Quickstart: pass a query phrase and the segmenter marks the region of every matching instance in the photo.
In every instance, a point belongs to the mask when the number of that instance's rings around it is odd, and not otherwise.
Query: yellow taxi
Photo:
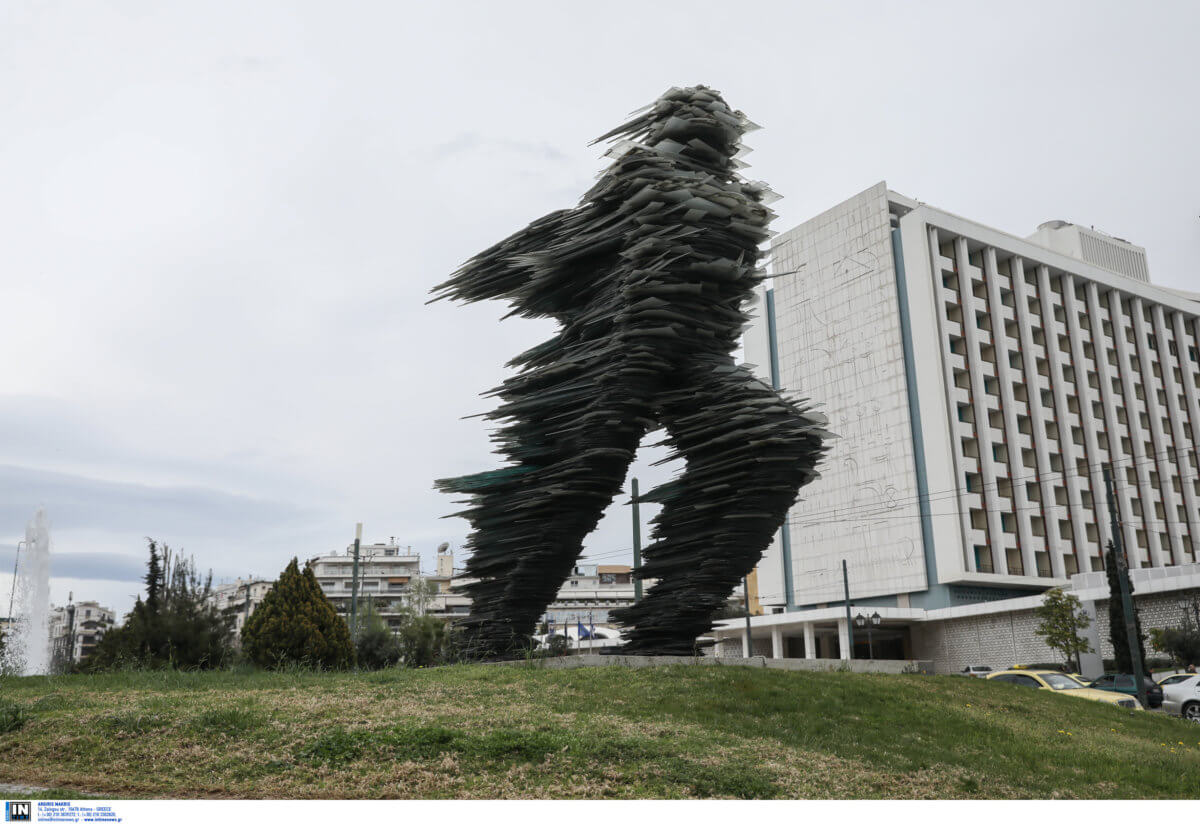
[[[1132,710],[1143,710],[1136,698],[1119,693],[1085,687],[1072,678],[1060,672],[1048,670],[1011,669],[987,675],[987,680],[1011,683],[1033,688],[1050,690],[1074,697],[1106,703]]]

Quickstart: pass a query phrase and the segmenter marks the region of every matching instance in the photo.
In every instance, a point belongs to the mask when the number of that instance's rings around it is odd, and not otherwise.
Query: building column
[[[1085,440],[1084,453],[1088,466],[1091,507],[1097,540],[1094,545],[1101,562],[1095,567],[1092,563],[1092,544],[1086,535],[1086,521],[1083,525],[1084,539],[1077,544],[1087,563],[1080,570],[1086,572],[1103,571],[1103,549],[1111,538],[1109,518],[1105,516],[1106,508],[1101,508],[1099,502],[1104,500],[1103,462],[1099,456],[1100,438],[1093,411],[1094,406],[1099,404],[1103,414],[1103,402],[1099,387],[1093,389],[1089,382],[1085,341],[1093,347],[1093,371],[1098,373],[1096,348],[1104,355],[1102,327],[1099,334],[1095,329],[1101,322],[1089,320],[1090,329],[1084,330],[1079,319],[1081,311],[1086,311],[1086,297],[1082,304],[1077,300],[1075,279],[1069,274],[1063,274],[1063,299],[1071,350],[1072,367],[1075,374],[1075,390],[1080,409],[1079,416]]]
[[[1190,362],[1186,340],[1177,327],[1172,329],[1176,351],[1173,356],[1164,342],[1167,341],[1167,324],[1164,312],[1160,304],[1152,308],[1155,333],[1160,346],[1159,356],[1170,424],[1173,449],[1171,457],[1183,496],[1188,540],[1182,550],[1190,555],[1193,562],[1197,560],[1195,550],[1200,530],[1200,506],[1190,477],[1188,460],[1190,437],[1184,426],[1185,413],[1178,392],[1186,386],[1174,378],[1175,369],[1180,370],[1180,377],[1185,383],[1190,376]],[[1185,563],[1189,560],[1184,554],[1177,557],[1177,563]],[[1164,347],[1168,350],[1164,356]]]
[[[843,618],[839,618],[837,622],[839,649],[839,657],[843,660],[850,660],[852,652],[850,646],[850,629],[847,619]]]
[[[1046,547],[1051,566],[1051,577],[1065,577],[1059,546],[1061,539],[1056,518],[1047,517],[1047,511],[1055,512],[1054,480],[1061,479],[1066,471],[1076,471],[1074,466],[1057,472],[1052,469],[1048,442],[1048,429],[1057,422],[1049,421],[1042,403],[1042,387],[1038,377],[1044,377],[1047,391],[1051,389],[1049,376],[1041,376],[1038,370],[1032,322],[1034,316],[1029,304],[1030,297],[1038,302],[1040,308],[1037,314],[1043,337],[1043,351],[1048,362],[1050,345],[1058,346],[1053,324],[1052,299],[1042,294],[1036,284],[1032,295],[1026,280],[1024,259],[1014,257],[1010,264],[1010,281],[1015,303],[1014,316],[1017,322],[1023,364],[1027,414],[1031,423],[1031,443],[1037,469],[1033,474],[1023,469],[1024,483],[1028,483],[1031,477],[1039,482],[1041,502],[1039,509],[1043,514]],[[1038,575],[1036,565],[1025,574]]]
[[[804,652],[806,659],[817,659],[815,627],[812,623],[803,623],[803,630]]]
[[[992,342],[1000,401],[1001,425],[1008,467],[1009,511],[1013,515],[1024,574],[1028,576],[1039,576],[1032,530],[1033,510],[1041,512],[1045,508],[1031,505],[1026,484],[1016,404],[1013,387],[1025,382],[1010,363],[1010,355],[1021,348],[1019,326],[1016,346],[1011,348],[1003,317],[1001,290],[995,248],[987,247],[983,254],[985,288],[993,318],[998,320],[992,331]],[[1043,518],[1045,528],[1041,541],[1048,549],[1048,558],[1054,558],[1049,548],[1058,544],[1058,535],[1056,525]],[[1032,408],[1032,401],[1026,400],[1026,410]],[[997,472],[998,489],[1003,481]],[[1020,309],[1014,308],[1014,321]],[[1000,465],[1000,459],[989,455]],[[1010,287],[1013,278],[1010,267]],[[1013,286],[1013,295],[1018,294]]]
[[[1132,348],[1137,344],[1128,342],[1126,335],[1125,318],[1132,320],[1138,305],[1135,298],[1123,299],[1117,290],[1110,290],[1108,296],[1110,319],[1119,366],[1118,372],[1123,394],[1123,407],[1126,413],[1128,435],[1133,455],[1132,466],[1128,461],[1114,462],[1114,471],[1124,488],[1134,487],[1131,491],[1141,507],[1140,525],[1145,534],[1147,543],[1147,558],[1154,567],[1164,566],[1164,555],[1155,518],[1145,442],[1150,433],[1143,428],[1137,402],[1136,387],[1133,381]],[[1142,568],[1142,551],[1136,540],[1135,532],[1134,541],[1126,550],[1134,554],[1129,568]],[[1144,395],[1153,390],[1153,383],[1143,380],[1141,384]],[[1127,468],[1133,468],[1136,484],[1128,483]],[[1146,401],[1147,419],[1150,407]]]
[[[1082,609],[1090,618],[1090,626],[1081,632],[1082,637],[1092,647],[1092,652],[1080,654],[1080,663],[1081,675],[1086,678],[1096,678],[1104,673],[1103,660],[1100,653],[1101,645],[1098,623],[1096,605],[1094,601],[1082,601],[1081,605]]]
[[[963,339],[967,349],[966,359],[974,417],[978,456],[977,462],[982,483],[981,497],[983,501],[987,528],[988,545],[992,554],[993,572],[1004,575],[1009,574],[1003,527],[997,491],[996,463],[993,458],[993,441],[990,431],[990,419],[982,364],[981,343],[982,332],[977,326],[977,313],[987,313],[986,304],[973,296],[973,283],[984,279],[983,270],[970,262],[967,238],[959,237],[954,240],[954,247],[961,301]],[[991,339],[994,344],[996,336],[994,329]]]
[[[772,652],[772,658],[784,658],[784,651],[783,635],[781,627],[775,627],[771,629]]]
[[[1104,415],[1104,430],[1108,439],[1107,460],[1115,477],[1120,467],[1127,465],[1120,443],[1120,428],[1112,384],[1114,367],[1109,363],[1099,294],[1096,282],[1087,282],[1086,295],[1095,361]],[[1121,528],[1126,552],[1137,563],[1131,563],[1131,568],[1141,568],[1139,550],[1136,538],[1134,520],[1127,483],[1120,483],[1119,492],[1115,497],[1118,511],[1118,522]],[[1117,334],[1123,335],[1119,318],[1110,317],[1109,321],[1113,336],[1115,355]],[[1093,497],[1106,495],[1106,488],[1102,484],[1093,490]],[[1131,427],[1125,426],[1132,442],[1133,438]],[[1101,511],[1107,513],[1107,506]],[[1130,420],[1127,409],[1126,419]]]
[[[1076,572],[1090,571],[1090,555],[1087,545],[1081,494],[1082,474],[1079,470],[1080,453],[1084,447],[1075,443],[1067,393],[1065,385],[1067,368],[1071,368],[1071,381],[1074,387],[1073,393],[1079,408],[1077,416],[1081,425],[1085,413],[1090,416],[1091,410],[1078,403],[1081,392],[1078,386],[1079,374],[1069,363],[1070,354],[1062,349],[1063,337],[1070,351],[1070,331],[1065,322],[1067,311],[1067,291],[1074,288],[1071,279],[1064,275],[1058,280],[1062,290],[1063,327],[1066,335],[1060,338],[1054,300],[1055,295],[1047,267],[1040,264],[1037,268],[1038,291],[1042,309],[1041,317],[1045,352],[1050,374],[1050,384],[1057,426],[1059,449],[1063,463],[1063,484],[1066,494],[1066,519],[1070,532],[1070,555],[1076,559]],[[1055,576],[1068,577],[1062,543],[1067,540],[1059,526],[1060,517],[1057,501],[1043,501],[1043,517],[1047,524],[1046,536],[1056,535],[1056,545],[1047,547]]]

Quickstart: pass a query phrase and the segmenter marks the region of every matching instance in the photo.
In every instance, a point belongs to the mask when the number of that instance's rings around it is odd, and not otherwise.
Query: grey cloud
[[[51,550],[51,576],[55,578],[69,577],[73,579],[119,581],[133,582],[140,581],[145,573],[145,558],[120,553],[102,552],[58,552]],[[11,547],[0,548],[0,570],[12,571],[17,549]]]
[[[12,465],[0,465],[0,524],[24,523],[38,506],[46,505],[55,528],[86,529],[153,535],[180,533],[203,537],[264,532],[280,525],[309,521],[313,513],[288,504],[260,499],[215,489],[180,486],[153,486],[103,480]]]

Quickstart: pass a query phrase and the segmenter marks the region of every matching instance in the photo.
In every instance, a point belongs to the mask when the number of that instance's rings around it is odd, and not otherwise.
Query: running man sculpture
[[[464,626],[477,656],[509,656],[528,642],[538,620],[572,571],[586,538],[619,491],[643,435],[662,427],[676,455],[686,459],[686,472],[640,499],[663,504],[638,577],[657,581],[639,602],[614,614],[625,628],[623,652],[634,654],[693,654],[696,637],[712,629],[712,617],[762,556],[824,451],[824,418],[781,397],[732,358],[748,316],[742,307],[764,275],[756,267],[772,213],[764,203],[771,191],[763,184],[744,181],[737,172],[741,136],[754,126],[711,88],[673,88],[628,122],[593,142],[621,137],[608,154],[614,162],[576,208],[551,213],[470,260],[434,291],[435,299],[508,299],[515,315],[555,318],[561,327],[554,337],[510,362],[521,370],[494,392],[504,403],[487,417],[502,424],[492,436],[508,467],[436,483],[441,491],[470,495],[470,507],[460,514],[473,525],[463,589],[473,602]]]

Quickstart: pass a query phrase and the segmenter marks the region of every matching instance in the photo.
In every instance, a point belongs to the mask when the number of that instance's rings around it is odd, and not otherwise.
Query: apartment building
[[[568,625],[574,629],[577,625],[612,628],[614,624],[611,617],[612,610],[633,604],[635,593],[632,577],[632,567],[625,565],[608,565],[584,564],[577,565],[560,589],[555,600],[546,608],[546,618],[553,618],[555,625],[561,628]],[[654,582],[645,582],[647,589]]]
[[[231,631],[235,645],[240,644],[241,632],[246,622],[261,603],[274,585],[274,581],[252,577],[246,579],[238,578],[235,582],[219,584],[210,593],[209,600],[219,613],[231,618]]]
[[[1200,537],[1197,447],[1200,443],[1200,297],[1151,283],[1145,250],[1125,240],[1064,221],[1049,221],[1023,239],[892,193],[881,183],[774,239],[772,287],[762,289],[762,311],[745,336],[746,358],[765,380],[820,403],[838,439],[759,568],[759,596],[768,613],[787,614],[793,631],[774,641],[813,653],[846,653],[845,589],[856,606],[897,610],[881,630],[907,658],[921,647],[919,624],[940,620],[939,612],[967,607],[1000,613],[1010,603],[1103,570],[1102,551],[1111,536],[1103,473],[1111,466],[1121,533],[1132,569],[1177,569],[1196,563]],[[1186,589],[1191,574],[1167,575]]]
[[[369,603],[391,627],[401,624],[401,612],[411,605],[421,577],[420,556],[409,547],[398,546],[394,538],[385,543],[361,544],[359,550],[357,595],[360,611]],[[308,561],[322,589],[337,611],[349,617],[354,589],[354,547],[350,544],[343,553],[314,557]]]
[[[115,611],[92,600],[51,608],[48,621],[52,660],[60,668],[69,663],[80,663],[87,659],[109,628],[114,626],[116,618]]]

